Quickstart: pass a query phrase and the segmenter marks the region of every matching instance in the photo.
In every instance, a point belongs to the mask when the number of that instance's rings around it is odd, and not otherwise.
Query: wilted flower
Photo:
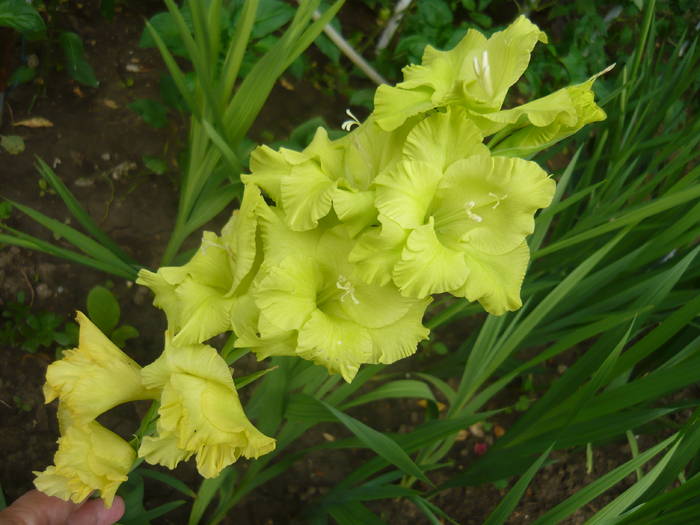
[[[229,368],[216,350],[208,346],[196,344],[179,346],[174,344],[166,333],[166,349],[160,357],[142,370],[143,382],[147,387],[162,390],[156,436],[144,438],[138,454],[150,463],[157,463],[172,468],[180,461],[196,455],[197,467],[201,475],[208,478],[216,476],[224,468],[237,460],[241,455],[248,458],[256,458],[273,450],[276,442],[258,431],[246,417],[238,397]]]

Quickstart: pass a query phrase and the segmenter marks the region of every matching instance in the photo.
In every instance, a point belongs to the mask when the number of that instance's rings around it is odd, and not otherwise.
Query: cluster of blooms
[[[529,259],[526,236],[534,230],[534,212],[549,205],[556,184],[537,163],[524,159],[606,115],[595,103],[591,89],[594,79],[511,109],[501,110],[507,91],[525,71],[533,47],[546,36],[522,16],[509,27],[487,39],[472,29],[451,52],[426,48],[422,64],[404,68],[404,81],[394,87],[382,86],[376,92],[374,112],[342,138],[332,142],[320,127],[310,145],[301,152],[262,146],[253,152],[242,204],[219,234],[205,231],[200,248],[187,265],[140,272],[138,282],[155,292],[154,304],[165,311],[168,321],[164,354],[143,370],[117,349],[81,314],[81,346],[48,368],[46,401],[58,397],[62,432],[55,464],[37,477],[37,487],[50,494],[81,500],[94,488],[109,502],[137,453],[147,461],[171,467],[195,454],[200,474],[209,478],[241,456],[256,457],[273,449],[275,441],[256,430],[243,413],[228,367],[216,351],[202,342],[232,329],[239,347],[250,348],[261,359],[271,356],[296,356],[313,361],[351,382],[362,363],[391,363],[412,353],[429,332],[421,322],[432,295],[445,292],[480,303],[488,312],[498,315],[521,307],[520,288]],[[145,437],[138,451],[94,421],[99,414],[124,401],[149,398],[161,401],[155,436]]]

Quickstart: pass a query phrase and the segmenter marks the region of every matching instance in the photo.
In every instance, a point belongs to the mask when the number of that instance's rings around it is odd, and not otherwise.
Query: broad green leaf
[[[66,68],[71,77],[82,84],[91,87],[97,87],[99,83],[95,76],[93,68],[88,62],[86,58],[82,40],[78,34],[71,32],[62,32],[59,36],[59,41],[63,50],[64,55],[66,62]]]
[[[120,316],[120,308],[118,303],[111,291],[102,286],[95,286],[89,291],[87,299],[87,307],[88,315],[92,322],[104,333],[109,336],[118,323]]]
[[[0,0],[0,26],[10,27],[16,30],[24,36],[31,39],[45,37],[46,27],[42,18],[35,8],[25,0]]]

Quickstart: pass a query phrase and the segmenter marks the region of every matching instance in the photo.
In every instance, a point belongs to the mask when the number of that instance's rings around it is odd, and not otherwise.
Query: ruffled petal
[[[493,147],[494,154],[512,157],[529,157],[542,150],[577,132],[585,125],[606,119],[606,113],[595,103],[592,86],[598,74],[584,83],[564,88],[542,98],[508,111],[506,115],[488,116],[492,120],[498,119],[507,121],[510,126],[503,126],[505,133],[509,128],[514,131]]]
[[[248,275],[254,271],[258,257],[256,241],[258,208],[265,203],[258,187],[249,183],[245,188],[240,210],[235,211],[232,217],[223,228],[221,239],[228,252],[232,276],[231,290],[235,293],[241,293],[241,284]]]
[[[429,110],[434,107],[432,96],[434,89],[427,87],[419,87],[412,89],[403,89],[399,87],[393,87],[386,85],[380,85],[376,91],[374,101],[375,108],[374,113],[377,124],[386,131],[392,131],[400,127],[410,117]]]
[[[118,436],[95,422],[90,422],[84,425],[69,426],[58,441],[59,447],[54,458],[54,466],[49,467],[43,472],[36,472],[35,487],[46,494],[66,500],[70,499],[76,503],[82,503],[94,490],[98,490],[107,508],[111,507],[114,496],[120,484],[127,480],[127,475],[136,457],[135,452],[128,443]]]
[[[368,362],[372,354],[372,342],[367,329],[363,328],[352,322],[334,316],[330,316],[319,310],[315,310],[309,319],[299,331],[299,345],[297,351],[298,355],[303,358],[325,367],[331,372],[341,374],[346,381],[351,382],[362,363]]]
[[[403,153],[407,158],[418,161],[422,161],[436,166],[443,170],[457,160],[476,154],[487,154],[488,150],[482,142],[483,137],[478,127],[468,118],[464,109],[457,107],[448,107],[445,112],[439,112],[429,116],[414,127],[408,135],[404,148]]]
[[[215,349],[202,345],[177,346],[166,340],[166,350],[156,362],[144,368],[144,381],[165,377],[155,438],[144,440],[138,454],[150,462],[173,466],[179,461],[195,454],[199,473],[206,478],[214,477],[241,456],[255,458],[274,449],[275,441],[258,431],[246,417],[238,397],[229,368]]]
[[[321,274],[315,262],[301,256],[290,255],[277,266],[264,268],[261,279],[255,286],[253,293],[257,307],[281,330],[289,330],[298,329],[308,318],[316,307],[316,295],[320,285]]]
[[[490,255],[474,251],[468,251],[465,255],[466,263],[469,269],[469,275],[464,285],[458,289],[451,292],[453,295],[465,297],[471,301],[479,301],[486,311],[495,315],[501,315],[507,311],[514,311],[521,307],[520,290],[529,259],[529,248],[525,242],[509,253],[498,255]]]
[[[285,219],[292,230],[303,231],[316,227],[319,219],[323,218],[331,210],[332,198],[337,186],[337,182],[329,178],[316,163],[312,161],[293,167],[289,175],[283,178],[280,185],[282,206],[285,212]]]
[[[240,348],[250,348],[255,354],[259,361],[271,356],[295,355],[297,339],[296,330],[281,330],[266,319],[255,304],[253,297],[248,294],[237,299],[231,312],[231,322],[237,338],[234,345]]]
[[[83,424],[93,420],[101,414],[118,405],[129,401],[153,398],[156,394],[147,390],[140,381],[140,366],[118,348],[82,313],[78,312],[76,318],[80,326],[79,347],[64,352],[64,357],[49,365],[46,372],[46,382],[43,389],[47,404],[58,397],[61,402],[62,410],[66,411],[72,422]]]
[[[369,330],[373,345],[372,358],[370,362],[377,363],[389,364],[415,353],[419,342],[428,338],[429,330],[421,324],[426,309],[432,300],[431,296],[423,299],[413,301],[409,309],[397,320],[380,328]]]
[[[442,170],[436,165],[420,161],[403,161],[390,171],[385,172],[375,180],[376,188],[376,205],[379,213],[386,216],[395,221],[404,228],[414,228],[425,223],[426,215],[429,208],[442,175]]]
[[[525,237],[533,232],[535,210],[548,206],[554,194],[556,184],[537,163],[516,158],[496,157],[479,155],[453,163],[446,173],[441,185],[436,194],[436,224],[439,233],[450,231],[449,236],[460,235],[461,240],[477,250],[492,254],[508,253],[523,242]]]
[[[338,188],[333,196],[333,207],[340,221],[347,226],[350,233],[353,237],[367,227],[376,222],[377,216],[377,210],[374,204],[375,194],[373,191],[353,191]]]
[[[230,312],[234,299],[225,295],[218,289],[203,285],[188,277],[177,289],[176,294],[181,310],[182,325],[174,331],[174,339],[177,344],[185,344],[200,343],[230,329]]]
[[[423,298],[431,294],[445,292],[456,288],[462,285],[468,276],[469,272],[462,253],[444,246],[437,237],[434,228],[432,216],[428,224],[418,227],[409,235],[400,260],[394,268],[393,279],[403,294],[410,297]]]
[[[372,227],[360,236],[348,256],[348,261],[355,264],[357,275],[367,283],[384,285],[390,282],[394,266],[400,260],[406,240],[410,231],[401,227],[398,223],[387,217],[380,216],[381,227]]]

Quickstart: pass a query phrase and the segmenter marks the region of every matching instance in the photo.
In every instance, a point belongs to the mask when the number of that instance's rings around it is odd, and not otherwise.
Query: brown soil
[[[105,231],[136,260],[155,267],[167,239],[177,206],[174,160],[181,146],[184,124],[176,115],[165,130],[153,129],[125,106],[133,100],[146,97],[157,98],[159,76],[163,70],[158,53],[137,47],[148,6],[124,8],[111,22],[101,17],[95,8],[75,5],[57,24],[81,34],[86,50],[101,85],[95,89],[79,86],[50,64],[42,85],[24,86],[10,94],[0,134],[20,134],[26,142],[26,152],[13,157],[0,150],[0,194],[68,223],[70,215],[58,197],[41,191],[33,164],[35,154],[50,164]],[[123,322],[134,325],[142,335],[128,348],[136,360],[145,365],[159,353],[164,322],[161,313],[150,306],[150,293],[122,280],[42,254],[7,246],[0,246],[0,310],[23,291],[35,311],[52,311],[68,319],[76,308],[84,308],[87,292],[95,285],[111,281],[122,306]],[[0,484],[9,502],[31,487],[34,471],[51,464],[58,432],[54,405],[44,406],[41,391],[45,369],[53,357],[53,347],[31,354],[16,348],[0,348],[0,449],[5,460],[0,463]],[[302,510],[370,456],[364,451],[332,451],[312,455],[294,465],[286,474],[259,489],[241,505],[228,522],[237,525],[302,523]],[[616,446],[596,450],[596,473],[586,475],[583,451],[555,456],[559,461],[544,468],[509,523],[526,523],[615,465],[629,458],[629,452]],[[343,118],[344,101],[322,95],[311,86],[288,79],[276,88],[257,125],[256,134],[272,131],[279,139],[303,120],[322,113],[336,127]],[[448,490],[435,501],[462,525],[481,523],[506,491],[489,486]],[[409,431],[422,417],[423,409],[411,401],[378,403],[356,416],[383,431]],[[370,505],[389,524],[429,523],[410,502],[383,501]],[[475,458],[475,437],[458,443],[449,457],[454,463],[452,472],[459,472]],[[164,485],[150,480],[146,481],[146,508],[182,497]],[[158,176],[148,173],[141,160],[142,155],[165,156],[169,163],[169,174]],[[7,224],[43,238],[51,238],[34,223],[15,211]],[[304,446],[324,441],[323,432],[342,434],[336,425],[316,429],[303,438]],[[52,128],[13,127],[13,123],[32,117],[43,117],[54,123]],[[188,510],[179,509],[155,523],[185,523]],[[190,465],[179,467],[177,473],[195,489],[198,481]],[[134,410],[114,415],[117,427],[137,418]],[[579,523],[592,507],[568,523]],[[140,72],[127,72],[128,64],[139,66]],[[596,509],[606,502],[596,500]]]

